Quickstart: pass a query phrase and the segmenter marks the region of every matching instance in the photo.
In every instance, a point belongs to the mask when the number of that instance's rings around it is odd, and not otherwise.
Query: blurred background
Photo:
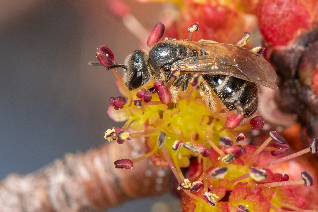
[[[96,59],[95,55],[96,47],[102,44],[106,45],[115,53],[115,61],[120,63],[124,61],[125,57],[140,46],[139,40],[132,35],[123,24],[121,20],[110,13],[107,8],[107,1],[103,0],[84,1],[70,0],[66,1],[62,0],[47,1],[33,0],[14,1],[8,0],[2,0],[0,10],[0,146],[0,179],[6,177],[9,173],[16,172],[26,173],[33,172],[69,152],[74,153],[87,150],[105,143],[103,136],[106,129],[123,125],[113,121],[108,117],[107,112],[110,97],[120,95],[115,86],[115,78],[112,74],[101,67],[88,67],[88,62]],[[161,4],[143,4],[132,1],[126,1],[131,7],[133,13],[142,23],[145,27],[152,29],[157,22]],[[160,198],[153,198],[132,202],[118,208],[109,210],[113,212],[128,211],[150,211],[151,206],[156,202],[171,199],[170,194]]]

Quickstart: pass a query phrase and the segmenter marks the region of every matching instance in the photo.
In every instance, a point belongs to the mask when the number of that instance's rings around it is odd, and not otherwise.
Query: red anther
[[[229,147],[233,145],[233,141],[228,137],[220,137],[219,141],[219,145],[226,147]]]
[[[201,83],[202,79],[202,75],[200,74],[195,74],[192,79],[191,82],[190,82],[193,87],[195,87],[199,85]]]
[[[143,98],[146,92],[146,90],[147,89],[143,88],[141,90],[136,93],[136,96],[139,98]]]
[[[152,93],[150,91],[146,91],[146,93],[144,95],[144,99],[145,103],[149,103],[152,99]]]
[[[269,145],[272,147],[274,147],[280,149],[288,149],[289,147],[289,145],[288,144],[284,144],[279,142],[275,142]]]
[[[166,141],[166,134],[164,132],[160,131],[158,135],[157,142],[157,146],[160,148],[163,146]]]
[[[313,138],[310,144],[310,151],[313,155],[314,154],[318,152],[318,139],[317,138]]]
[[[123,144],[125,141],[130,140],[131,140],[131,137],[129,133],[120,128],[116,127],[115,129],[115,133],[117,137],[117,143],[119,144]]]
[[[211,149],[206,147],[206,146],[202,144],[199,144],[195,147],[199,147],[197,148],[201,149],[201,153],[200,154],[204,157],[209,157],[209,156],[211,153]]]
[[[172,146],[172,149],[175,151],[179,149],[183,146],[184,142],[185,141],[177,140],[176,140]]]
[[[238,143],[244,140],[245,139],[245,135],[243,133],[239,133],[237,137],[236,135],[236,140]]]
[[[275,156],[286,153],[288,151],[289,147],[289,145],[287,144],[282,143],[278,142],[275,142],[273,143],[269,146],[274,147],[278,149],[271,151],[271,153],[274,157]]]
[[[262,55],[265,49],[265,47],[263,46],[259,46],[254,48],[251,50],[260,55]]]
[[[154,88],[157,93],[159,88],[161,85],[164,85],[163,81],[160,80],[154,83]]]
[[[132,169],[133,167],[133,162],[129,159],[120,159],[122,160],[118,160],[114,162],[115,168],[124,169]]]
[[[225,178],[223,177],[226,175],[228,168],[226,167],[220,167],[213,169],[213,171],[211,173],[211,177],[215,179]]]
[[[301,174],[302,179],[303,178],[305,186],[312,186],[314,182],[313,178],[305,171],[304,170]]]
[[[280,182],[284,181],[288,181],[289,179],[289,175],[287,174],[285,174],[281,177]]]
[[[203,186],[203,185],[202,181],[196,181],[194,182],[193,182],[189,189],[189,190],[193,191],[197,191],[196,192],[200,190]]]
[[[159,87],[157,92],[160,100],[163,104],[167,104],[171,102],[171,97],[170,93],[165,85],[162,85]]]
[[[205,192],[202,196],[203,200],[204,200],[209,204],[212,206],[216,206],[217,204],[217,202],[215,196],[217,195],[215,195],[210,192]]]
[[[259,169],[254,167],[250,167],[250,169],[249,173],[252,178],[256,181],[261,181],[266,179],[267,178],[266,171],[262,169]]]
[[[235,108],[236,108],[237,114],[244,115],[245,115],[245,110],[243,105],[240,101],[236,101],[234,104]]]
[[[147,45],[150,46],[154,44],[160,40],[160,39],[163,35],[165,30],[165,25],[160,22],[158,22],[155,26],[149,37],[147,41]]]
[[[232,129],[236,128],[241,122],[244,118],[244,115],[240,114],[234,114],[234,115],[227,117],[227,119],[225,125],[227,128]]]
[[[199,30],[199,26],[198,22],[195,23],[190,25],[188,29],[189,33],[190,32],[198,31]]]
[[[261,116],[255,116],[255,117],[251,119],[250,124],[252,125],[251,129],[255,130],[259,130],[263,128],[264,124],[263,117]]]
[[[236,158],[237,158],[245,154],[246,153],[246,149],[244,147],[243,149],[241,145],[234,145],[230,147],[225,150],[225,153],[234,153]]]
[[[112,97],[109,99],[110,103],[114,108],[116,110],[122,109],[126,103],[126,99],[124,97],[120,96],[121,97],[115,97],[117,98]]]
[[[139,107],[142,106],[142,101],[139,99],[135,100],[133,100],[135,106]]]
[[[116,16],[120,18],[122,18],[128,14],[130,13],[130,9],[128,5],[118,0],[111,0],[110,2],[109,0],[108,6],[109,10]]]
[[[249,211],[245,206],[241,205],[239,205],[236,211],[237,212],[249,212]]]
[[[278,149],[271,151],[271,155],[275,156],[283,154],[287,152],[288,150],[288,148],[281,148],[283,149]]]
[[[102,45],[97,48],[96,56],[98,60],[102,66],[107,67],[111,65],[113,65],[114,57],[114,55],[111,50],[107,47],[103,45]]]
[[[286,144],[286,140],[280,135],[275,131],[270,131],[269,135],[270,135],[271,138],[278,142],[282,144]]]

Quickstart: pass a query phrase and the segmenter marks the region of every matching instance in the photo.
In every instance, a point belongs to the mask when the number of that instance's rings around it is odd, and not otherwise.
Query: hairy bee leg
[[[217,104],[214,99],[216,98],[213,92],[214,92],[208,85],[204,79],[203,79],[201,84],[197,86],[197,88],[204,102],[206,107],[212,112],[216,112],[218,108],[217,105]]]
[[[181,91],[185,92],[188,88],[189,81],[192,76],[192,74],[182,74],[178,79],[174,80],[170,88],[170,92],[172,99],[172,101],[176,104],[178,100],[178,96]]]
[[[177,104],[178,100],[178,94],[179,94],[181,90],[181,86],[180,84],[178,85],[177,83],[177,86],[174,82],[170,87],[170,92],[172,100],[173,103]]]

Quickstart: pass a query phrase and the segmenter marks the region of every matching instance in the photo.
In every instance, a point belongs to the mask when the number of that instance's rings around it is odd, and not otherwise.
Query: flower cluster
[[[197,83],[190,83],[187,91],[179,94],[177,105],[172,102],[169,90],[172,81],[166,82],[152,80],[135,90],[129,90],[113,68],[114,73],[118,80],[116,84],[120,91],[125,97],[111,97],[108,115],[116,121],[126,121],[123,127],[106,130],[105,137],[108,141],[116,140],[119,144],[123,145],[125,141],[129,142],[130,138],[145,137],[148,151],[146,155],[133,159],[121,159],[114,162],[116,168],[132,169],[136,162],[149,157],[156,166],[170,166],[179,183],[178,189],[183,191],[183,201],[188,202],[183,205],[183,211],[271,211],[281,211],[285,208],[297,211],[306,204],[306,199],[300,195],[296,194],[287,186],[294,185],[313,186],[313,178],[305,171],[299,172],[299,180],[290,182],[288,174],[273,173],[269,167],[309,152],[315,154],[318,148],[317,139],[312,139],[310,147],[294,154],[266,163],[260,164],[259,156],[260,152],[270,152],[273,157],[286,153],[289,147],[284,138],[275,131],[271,131],[267,140],[259,147],[248,145],[244,134],[235,132],[239,130],[250,129],[259,130],[264,126],[264,119],[260,116],[256,116],[250,120],[249,124],[243,123],[244,115],[244,107],[237,101],[235,110],[229,111],[225,109],[221,101],[215,98],[217,110],[212,112],[206,107],[200,94],[195,88]],[[97,52],[97,56],[101,64],[105,64],[108,69],[112,66],[119,67],[113,61],[113,55],[110,49],[100,46]],[[192,172],[185,177],[181,171],[181,167],[189,167],[194,159],[198,162],[192,168]],[[158,30],[159,24],[155,28],[150,40],[154,43],[159,40],[162,30]],[[237,45],[243,45],[247,39],[245,34]],[[196,31],[189,27],[190,33]],[[101,48],[104,52],[101,56]],[[112,58],[107,57],[112,54]]]
[[[170,87],[172,83],[153,80],[135,90],[130,91],[114,69],[112,70],[118,81],[117,86],[124,97],[111,98],[108,113],[115,121],[127,121],[120,132],[128,134],[127,129],[131,130],[127,138],[145,137],[148,153],[140,158],[119,160],[115,162],[116,168],[132,168],[135,162],[148,157],[158,166],[170,166],[179,183],[178,189],[182,191],[182,211],[291,211],[317,211],[318,204],[313,200],[316,196],[311,175],[315,175],[315,170],[306,162],[304,166],[295,168],[289,161],[306,153],[317,154],[317,139],[308,139],[310,147],[284,157],[277,158],[289,151],[289,147],[284,138],[275,131],[271,131],[261,146],[248,145],[249,141],[240,130],[247,130],[245,134],[253,130],[261,130],[264,125],[263,116],[257,116],[251,119],[249,123],[244,119],[244,108],[237,102],[235,111],[226,111],[222,102],[216,97],[217,110],[212,112],[206,108],[200,94],[195,88],[200,81],[200,75],[193,77],[186,92],[179,95],[177,104],[171,102]],[[290,3],[285,0],[256,0],[208,1],[204,0],[194,1],[172,0],[179,8],[178,19],[170,23],[165,33],[162,24],[157,24],[147,42],[148,46],[155,44],[163,34],[169,37],[192,40],[206,39],[229,43],[235,43],[239,35],[246,31],[254,31],[257,19],[267,48],[264,55],[276,65],[280,79],[279,89],[280,95],[277,99],[285,98],[277,104],[282,108],[289,108],[284,112],[302,114],[304,106],[310,115],[299,118],[304,127],[302,132],[307,136],[316,137],[316,96],[316,81],[315,74],[317,61],[316,56],[317,22],[316,4],[314,0],[305,1],[297,0]],[[275,123],[290,123],[291,118],[269,105],[272,101],[262,101],[266,108],[262,115]],[[110,69],[109,66],[121,67],[113,63],[113,54],[107,47],[101,46],[96,54],[101,64]],[[250,34],[245,34],[237,43],[238,47],[245,45]],[[114,129],[109,131],[108,140],[119,138],[119,134]],[[256,47],[252,50],[261,55],[265,47]],[[176,70],[172,70],[171,77],[176,78],[181,74]],[[190,167],[190,171],[185,175],[181,171],[181,167]],[[295,170],[292,174],[285,174],[288,168]],[[300,81],[294,82],[298,71]],[[198,25],[193,22],[200,22],[200,31]],[[121,137],[118,143],[123,143]],[[247,15],[248,12],[256,16]],[[304,210],[304,208],[317,210]]]

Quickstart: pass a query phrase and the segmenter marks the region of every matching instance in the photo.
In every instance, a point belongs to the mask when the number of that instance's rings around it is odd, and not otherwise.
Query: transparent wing
[[[198,57],[188,58],[184,60],[180,60],[174,63],[172,68],[176,68],[182,73],[193,73],[229,75],[261,85],[269,87],[273,89],[277,89],[276,80],[277,76],[275,71],[267,61],[262,56],[255,53],[248,49],[228,44],[208,42],[189,42],[190,46],[197,48],[197,52],[203,52],[199,50],[203,50],[207,53]]]

